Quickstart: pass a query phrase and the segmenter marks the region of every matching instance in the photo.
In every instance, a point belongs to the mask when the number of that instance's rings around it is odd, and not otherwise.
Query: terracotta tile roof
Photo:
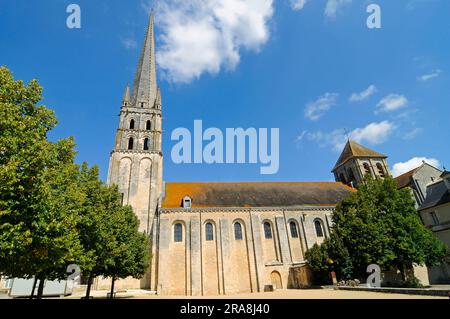
[[[353,141],[349,140],[345,146],[334,168],[333,167],[333,171],[340,166],[346,162],[350,159],[356,157],[363,157],[382,158],[386,158],[388,157],[384,155],[369,149]]]
[[[276,182],[218,183],[206,182],[204,183],[165,183],[165,196],[162,206],[164,208],[177,208],[181,207],[182,201],[185,196],[192,197],[192,208],[223,207],[283,207],[307,205],[316,206],[333,206],[356,190],[341,183],[333,182]]]
[[[440,172],[440,170],[424,161],[421,165],[399,176],[394,178],[396,180],[398,188],[400,189],[409,186],[411,182],[411,178],[413,178],[414,174],[418,171],[425,166],[428,166],[433,169],[439,172]],[[445,173],[446,172],[442,173],[445,174]],[[443,176],[442,174],[441,177]]]
[[[410,182],[412,177],[421,166],[418,167],[399,176],[395,178],[394,178],[397,183],[397,187],[400,189],[409,186]]]

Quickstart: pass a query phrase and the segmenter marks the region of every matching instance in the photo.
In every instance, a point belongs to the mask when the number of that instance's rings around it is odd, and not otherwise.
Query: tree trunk
[[[113,299],[114,297],[113,293],[114,294],[115,278],[114,276],[112,279],[112,281],[110,295],[110,299]]]
[[[39,284],[38,288],[37,299],[42,299],[43,295],[44,286],[45,280],[44,278],[39,278]]]
[[[37,278],[35,276],[34,279],[31,293],[30,298],[31,299],[35,298],[34,297],[35,290],[37,282]]]
[[[93,276],[94,275],[90,274],[88,280],[86,294],[85,299],[89,299],[90,297],[91,288],[93,280]]]
[[[404,265],[400,265],[399,267],[399,271],[400,271],[403,283],[407,282],[406,281],[405,269]]]

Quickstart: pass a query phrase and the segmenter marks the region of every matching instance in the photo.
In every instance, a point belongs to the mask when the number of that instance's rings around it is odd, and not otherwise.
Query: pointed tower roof
[[[386,158],[388,157],[384,155],[369,149],[349,139],[343,150],[334,168],[333,167],[333,171],[337,168],[342,165],[349,160],[353,158],[359,157],[380,158]]]
[[[158,86],[156,100],[155,102],[156,106],[161,106],[162,104],[161,92],[159,87]]]
[[[154,21],[154,14],[152,11],[150,18],[140,58],[133,85],[132,99],[132,103],[136,105],[138,103],[143,102],[147,103],[147,107],[153,107],[157,93],[156,63],[155,52]]]
[[[127,84],[124,95],[123,100],[124,105],[127,101],[128,104],[131,100],[130,97],[130,88],[128,82]]]

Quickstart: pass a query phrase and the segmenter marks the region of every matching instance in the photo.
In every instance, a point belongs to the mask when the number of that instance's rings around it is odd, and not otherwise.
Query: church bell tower
[[[335,180],[356,188],[360,185],[363,180],[365,175],[369,175],[373,178],[384,178],[391,175],[387,162],[387,156],[384,155],[370,149],[351,140],[348,140],[332,172],[335,176]]]
[[[131,92],[129,86],[126,87],[120,111],[119,127],[116,134],[115,145],[110,157],[108,180],[109,185],[117,185],[121,194],[123,205],[131,205],[140,222],[140,231],[152,236],[153,222],[162,188],[163,157],[162,152],[162,107],[161,94],[157,82],[155,53],[154,16],[152,12],[150,19],[141,54]]]

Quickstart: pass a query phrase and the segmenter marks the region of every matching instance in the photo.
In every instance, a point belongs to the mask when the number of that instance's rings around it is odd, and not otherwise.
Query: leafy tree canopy
[[[410,192],[406,189],[398,190],[395,180],[390,177],[383,179],[373,179],[367,176],[358,191],[338,204],[332,218],[334,235],[321,248],[321,253],[317,252],[318,248],[314,248],[314,255],[310,252],[310,264],[317,269],[325,267],[324,263],[319,265],[320,260],[313,256],[331,254],[339,250],[344,252],[342,256],[335,256],[335,262],[346,265],[348,260],[346,251],[351,262],[354,277],[365,275],[367,266],[371,264],[377,264],[384,270],[400,270],[405,280],[405,271],[412,268],[414,264],[431,266],[441,263],[442,259],[446,253],[446,246],[436,238],[432,232],[423,225],[417,212]],[[342,271],[344,278],[346,272]],[[326,267],[330,271],[331,267]]]

